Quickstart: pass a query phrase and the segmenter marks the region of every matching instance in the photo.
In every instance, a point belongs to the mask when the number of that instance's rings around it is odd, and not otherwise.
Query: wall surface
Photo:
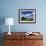
[[[14,26],[11,27],[11,31],[15,32],[14,31],[16,32],[17,30],[17,32],[22,31],[22,32],[29,31],[36,31],[45,32],[46,30],[46,25],[45,27],[46,23],[46,20],[45,22],[46,18],[46,8],[45,3],[46,5],[46,0],[0,0],[1,4],[0,10],[1,10],[0,18],[3,17],[1,18],[6,17],[4,18],[8,17],[12,17],[16,20],[13,21],[15,21]],[[36,24],[22,24],[18,23],[18,9],[36,9]],[[2,26],[1,24],[1,28],[2,32],[8,31],[8,25],[7,27],[4,23]]]
[[[3,23],[5,22],[4,19],[8,17],[13,17],[15,22],[14,23],[13,27],[12,25],[11,28],[11,32],[28,32],[26,31],[32,32],[30,31],[34,32],[38,31],[36,32],[44,32],[45,34],[46,35],[45,31],[46,33],[46,0],[0,0],[0,32],[8,32],[8,26]],[[36,24],[22,24],[18,23],[18,9],[36,9]],[[46,42],[44,42],[45,44],[43,45],[46,45]],[[1,20],[2,20],[2,21],[1,22]],[[45,36],[45,38],[46,38],[46,37]]]

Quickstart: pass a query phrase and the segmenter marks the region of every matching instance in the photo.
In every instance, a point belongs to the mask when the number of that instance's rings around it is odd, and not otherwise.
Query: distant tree
[[[27,18],[23,17],[20,19],[23,20]]]

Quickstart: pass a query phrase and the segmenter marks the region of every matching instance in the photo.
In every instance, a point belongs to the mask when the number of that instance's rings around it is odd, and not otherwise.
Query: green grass
[[[26,18],[26,19],[21,20],[23,21],[33,21],[33,19],[31,19]]]

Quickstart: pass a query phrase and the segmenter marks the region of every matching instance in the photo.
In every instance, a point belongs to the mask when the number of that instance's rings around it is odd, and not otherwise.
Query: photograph
[[[36,23],[36,9],[19,9],[19,22],[22,23]]]

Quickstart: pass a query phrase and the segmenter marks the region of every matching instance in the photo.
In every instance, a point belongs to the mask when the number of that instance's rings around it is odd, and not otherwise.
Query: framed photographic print
[[[19,23],[36,23],[36,9],[19,9]]]

